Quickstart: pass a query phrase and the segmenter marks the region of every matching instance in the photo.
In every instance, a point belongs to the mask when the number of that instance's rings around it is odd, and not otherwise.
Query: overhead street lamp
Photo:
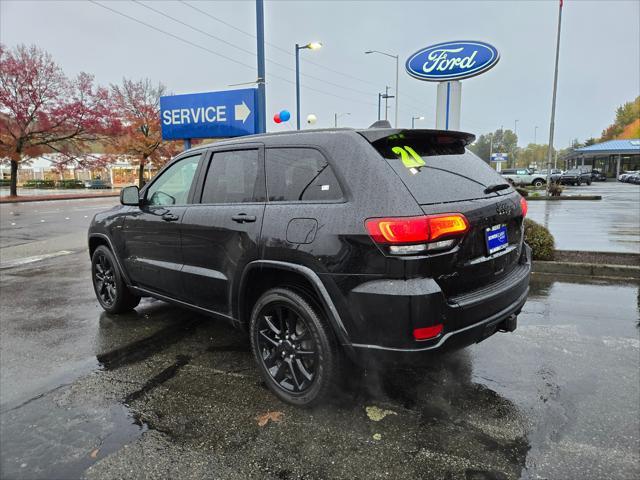
[[[295,51],[296,73],[296,122],[297,130],[300,130],[300,82],[299,55],[299,51],[305,49],[315,50],[321,48],[322,44],[319,42],[311,42],[307,44],[302,46],[295,44]]]
[[[425,119],[425,117],[423,116],[412,116],[412,129],[416,128],[415,127],[415,120],[420,120],[420,121]]]
[[[396,63],[396,67],[395,90],[395,127],[398,128],[398,113],[399,95],[398,91],[399,69],[399,55],[394,55],[376,50],[370,50],[365,52],[365,54],[369,54],[376,53],[395,59]]]
[[[342,116],[349,115],[352,113],[346,112],[344,113],[334,113],[334,127],[337,128],[338,126],[338,118]]]

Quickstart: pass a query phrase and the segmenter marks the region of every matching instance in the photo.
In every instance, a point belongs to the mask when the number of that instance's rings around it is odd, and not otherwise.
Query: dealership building
[[[590,167],[605,173],[608,177],[615,178],[625,171],[635,171],[640,170],[640,139],[626,139],[622,140],[612,140],[589,146],[575,149],[564,158],[567,168],[572,168],[584,166]]]

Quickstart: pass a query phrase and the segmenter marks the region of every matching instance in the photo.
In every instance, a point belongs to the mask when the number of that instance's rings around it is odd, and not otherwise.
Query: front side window
[[[152,184],[146,192],[147,205],[183,205],[187,204],[188,197],[201,156],[200,154],[179,160],[160,175]]]
[[[264,178],[261,174],[259,150],[253,149],[251,150],[239,150],[214,153],[204,184],[201,203],[206,204],[259,202],[264,200]]]
[[[333,171],[324,156],[317,150],[309,148],[274,148],[267,149],[266,158],[268,201],[337,201],[343,199],[343,193]]]

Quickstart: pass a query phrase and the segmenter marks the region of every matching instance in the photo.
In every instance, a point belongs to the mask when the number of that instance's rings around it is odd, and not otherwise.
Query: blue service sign
[[[166,96],[160,98],[162,137],[166,140],[170,140],[198,138],[224,138],[255,134],[257,130],[256,99],[258,90],[250,88],[237,90]]]
[[[478,75],[492,68],[499,60],[499,54],[496,48],[486,43],[477,41],[455,41],[441,43],[421,49],[408,58],[405,65],[409,75],[421,80],[438,82],[463,79]]]

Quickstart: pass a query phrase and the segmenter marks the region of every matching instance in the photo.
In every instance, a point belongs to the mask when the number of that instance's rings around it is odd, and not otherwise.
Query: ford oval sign
[[[406,63],[406,70],[413,77],[421,80],[438,82],[463,79],[478,75],[492,68],[499,61],[499,54],[496,48],[486,43],[477,41],[457,41],[437,44],[423,49],[410,56]]]

